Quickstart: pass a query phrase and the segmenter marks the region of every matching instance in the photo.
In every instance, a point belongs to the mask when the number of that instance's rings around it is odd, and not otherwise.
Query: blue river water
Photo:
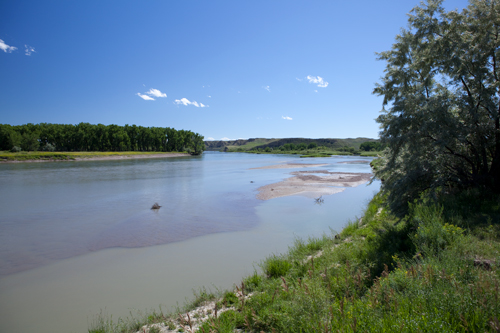
[[[258,263],[270,254],[284,252],[294,239],[320,235],[333,229],[339,231],[349,220],[361,215],[364,208],[380,185],[378,181],[346,189],[342,192],[324,197],[324,203],[318,206],[313,199],[299,196],[282,197],[264,201],[256,199],[257,188],[289,178],[291,172],[305,169],[253,169],[276,164],[297,163],[326,164],[307,170],[325,170],[337,172],[371,172],[368,163],[344,163],[363,160],[369,162],[370,158],[338,156],[329,158],[301,159],[295,156],[205,152],[202,156],[136,160],[0,164],[1,211],[0,220],[0,332],[85,332],[93,316],[103,310],[115,318],[148,308],[169,309],[192,295],[192,290],[201,287],[228,288],[258,268]],[[157,212],[149,208],[156,202],[163,206]]]

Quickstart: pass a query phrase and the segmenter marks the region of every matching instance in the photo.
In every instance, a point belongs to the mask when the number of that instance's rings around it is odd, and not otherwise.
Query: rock
[[[153,210],[157,210],[161,208],[163,206],[161,206],[157,203],[156,203],[150,208]]]

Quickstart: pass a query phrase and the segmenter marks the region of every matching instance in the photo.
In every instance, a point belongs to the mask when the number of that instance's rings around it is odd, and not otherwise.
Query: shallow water
[[[254,265],[272,253],[284,252],[296,237],[318,236],[332,228],[339,231],[348,220],[361,215],[363,208],[379,187],[378,181],[369,186],[362,185],[325,198],[324,204],[316,205],[312,199],[296,196],[262,201],[255,199],[258,187],[290,177],[289,173],[300,169],[249,169],[283,162],[328,163],[316,170],[356,172],[370,172],[369,164],[348,164],[338,163],[361,158],[339,157],[304,160],[293,156],[206,153],[199,157],[144,160],[8,164],[0,166],[0,185],[2,192],[0,226],[0,331],[19,332],[85,332],[89,321],[102,309],[116,319],[136,309],[156,308],[161,304],[166,310],[192,296],[192,288],[213,286],[227,288],[240,281],[242,276],[253,273]],[[164,207],[156,212],[149,209],[155,201]]]

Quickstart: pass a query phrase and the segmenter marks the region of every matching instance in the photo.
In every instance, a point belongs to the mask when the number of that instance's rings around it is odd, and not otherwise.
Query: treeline
[[[328,149],[338,149],[344,147],[353,147],[358,151],[360,143],[375,141],[379,141],[375,139],[365,138],[351,138],[345,139],[323,138],[318,139],[298,138],[267,139],[265,138],[251,138],[247,140],[243,139],[224,141],[205,141],[205,150],[215,150],[219,151],[225,148],[232,149],[240,147],[245,151],[256,148],[266,149],[268,147],[274,150],[288,144],[293,144],[294,146],[303,145],[309,146],[311,143],[315,143],[319,147],[324,147]]]
[[[359,154],[360,152],[379,151],[383,150],[385,147],[380,142],[376,141],[367,141],[360,144],[359,149],[351,146],[344,146],[332,148],[325,146],[318,146],[317,142],[312,142],[308,144],[302,142],[297,144],[291,143],[287,143],[283,145],[279,146],[273,148],[269,146],[262,148],[261,146],[255,147],[247,151],[250,152],[298,152],[308,150],[327,150],[332,151],[345,152],[353,154]],[[238,152],[243,152],[246,151],[242,148],[237,148],[232,150]],[[231,151],[226,149],[225,151]]]
[[[51,124],[47,123],[33,124],[29,123],[23,125],[13,126],[6,124],[0,124],[0,150],[21,151],[129,151],[157,151],[161,152],[180,151],[186,151],[193,154],[200,154],[204,149],[203,135],[186,130],[177,130],[167,127],[145,127],[133,125],[124,125],[126,126],[82,123],[76,125],[68,124]]]
[[[381,142],[377,141],[371,141],[369,142],[365,142],[360,145],[359,149],[363,151],[381,151],[385,149],[386,145],[383,145]]]

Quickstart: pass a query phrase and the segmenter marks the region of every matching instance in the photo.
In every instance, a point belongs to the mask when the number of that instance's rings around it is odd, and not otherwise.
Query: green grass
[[[371,151],[364,151],[360,153],[360,156],[364,156],[377,157],[381,155],[382,153],[383,152]]]
[[[282,151],[277,149],[267,152],[262,150],[262,151],[251,150],[247,151],[239,151],[232,149],[227,152],[241,152],[257,154],[272,154],[295,155],[300,155],[301,158],[325,157],[329,157],[333,155],[339,155],[350,156],[354,154],[347,152],[332,150],[316,150],[312,149],[304,150],[296,150]]]
[[[135,151],[113,152],[37,152],[18,152],[0,151],[0,161],[19,161],[42,160],[74,160],[78,158],[81,159],[97,157],[120,156],[144,155],[157,154],[163,154],[167,155],[177,152],[141,152]]]
[[[326,154],[322,153],[314,154],[316,153],[313,153],[309,154],[301,155],[300,158],[308,158],[325,157],[329,157],[333,155],[331,154]]]
[[[243,300],[230,291],[217,294],[200,293],[188,307],[194,307],[209,299],[218,299],[220,307],[232,307],[229,311],[204,323],[198,332],[233,332],[237,329],[246,332],[499,332],[500,326],[500,197],[476,192],[444,195],[433,201],[426,197],[412,205],[411,213],[403,219],[396,218],[386,206],[384,196],[378,193],[367,206],[361,219],[348,222],[340,234],[332,233],[321,237],[295,241],[287,253],[271,256],[261,263],[262,273],[257,272],[243,279],[238,289],[240,293],[251,296]],[[123,327],[105,325],[106,320],[101,320],[102,326],[93,327],[93,332],[134,332]],[[174,320],[163,313],[143,322]]]

